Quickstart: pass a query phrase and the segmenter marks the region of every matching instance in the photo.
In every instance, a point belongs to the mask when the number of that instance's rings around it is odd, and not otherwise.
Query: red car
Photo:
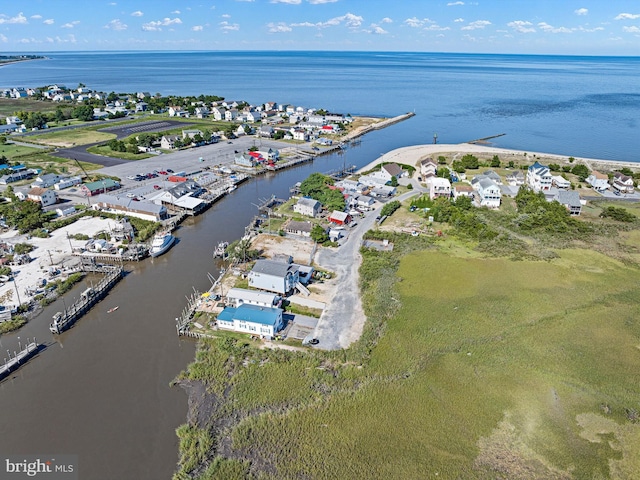
[[[159,171],[158,173],[161,175],[168,175],[168,172],[166,171]]]
[[[159,190],[162,188],[158,185],[154,185],[153,187],[155,190]]]

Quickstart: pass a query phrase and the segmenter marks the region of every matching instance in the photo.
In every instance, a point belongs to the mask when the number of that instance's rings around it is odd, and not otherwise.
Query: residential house
[[[383,179],[385,184],[390,181],[394,176],[397,179],[401,178],[405,173],[395,162],[390,164],[386,164],[381,167],[380,171],[374,172],[369,175],[371,177]]]
[[[579,216],[581,212],[582,204],[579,194],[575,191],[565,191],[563,190],[558,192],[554,199],[556,201],[565,206],[569,212],[571,216]]]
[[[373,197],[380,197],[384,198],[386,197],[390,197],[396,194],[397,189],[395,187],[384,185],[375,186],[370,190],[369,194]]]
[[[315,217],[319,214],[322,209],[322,206],[320,202],[314,199],[306,197],[301,197],[298,201],[293,208],[295,213],[298,213],[302,215],[311,217]]]
[[[222,107],[213,107],[211,111],[213,116],[214,120],[219,121],[225,120],[226,109]]]
[[[188,111],[184,110],[182,106],[169,106],[168,111],[170,117],[184,117],[188,116]]]
[[[249,111],[244,114],[245,121],[248,123],[255,123],[260,121],[261,119],[261,115],[259,112],[253,111]]]
[[[298,128],[294,128],[292,132],[292,136],[294,140],[302,141],[307,142],[305,141],[309,141],[309,135],[307,131],[303,129]]]
[[[82,179],[79,175],[74,177],[70,177],[62,178],[59,182],[54,185],[54,189],[56,190],[60,190],[71,187],[75,185],[78,185],[82,183]]]
[[[427,183],[429,187],[429,191],[430,199],[433,200],[440,197],[450,198],[451,194],[451,184],[449,179],[438,177],[428,177]]]
[[[362,211],[367,211],[374,207],[375,201],[372,197],[365,195],[357,195],[352,197],[351,198],[350,207],[358,209]]]
[[[235,121],[238,117],[238,110],[234,108],[225,111],[225,116],[224,120],[227,121]]]
[[[244,304],[239,307],[226,307],[217,316],[217,326],[221,329],[234,330],[232,331],[247,333],[270,339],[274,338],[277,332],[283,328],[283,319],[282,310],[277,308],[270,308],[247,304]]]
[[[552,176],[552,185],[559,189],[566,189],[570,188],[571,184],[571,182],[563,177],[558,175],[554,175],[556,176]]]
[[[420,172],[422,176],[426,182],[426,178],[436,176],[437,172],[437,165],[435,161],[431,158],[427,158],[427,159],[420,161]]]
[[[279,150],[270,148],[266,151],[262,150],[258,151],[264,158],[270,161],[275,161],[279,159],[280,154]]]
[[[299,282],[299,266],[292,263],[262,259],[257,261],[248,276],[248,286],[263,290],[270,291],[284,295],[288,294],[294,290]]]
[[[57,195],[55,191],[50,190],[38,187],[34,187],[29,190],[27,196],[28,200],[34,201],[40,203],[44,207],[58,203],[57,202]]]
[[[593,170],[590,175],[586,179],[586,183],[592,186],[593,189],[600,192],[607,190],[609,188],[608,177],[607,175],[599,172],[595,170]]]
[[[31,187],[48,188],[53,186],[63,179],[65,177],[55,174],[45,174],[37,177]]]
[[[370,175],[363,175],[359,177],[359,182],[368,187],[374,188],[380,186],[384,186],[388,180],[379,176],[375,176],[372,174]],[[378,171],[373,173],[379,173]]]
[[[22,124],[23,122],[19,117],[15,116],[7,116],[5,120],[7,125],[13,124],[18,125]]]
[[[203,132],[201,130],[195,129],[189,129],[185,130],[182,130],[182,138],[183,140],[187,138],[191,139],[193,140],[198,134],[201,138],[203,136]]]
[[[533,165],[529,166],[527,172],[526,181],[529,187],[535,192],[549,190],[552,185],[552,176],[549,167],[543,165],[536,161]]]
[[[330,215],[328,219],[330,222],[339,225],[344,225],[349,223],[351,219],[350,215],[348,213],[335,210],[330,214]]]
[[[268,138],[272,138],[274,133],[274,130],[272,126],[268,125],[263,125],[259,127],[258,133],[260,137]]]
[[[501,191],[500,186],[487,177],[479,181],[476,188],[478,193],[480,206],[485,206],[491,208],[496,208],[500,207],[501,201]]]
[[[227,306],[231,306],[236,308],[242,305],[252,305],[260,307],[266,307],[271,308],[278,307],[281,303],[281,297],[278,295],[261,291],[238,288],[231,288],[226,295],[226,300]]]
[[[206,118],[208,117],[210,113],[209,109],[205,106],[200,106],[202,107],[196,107],[194,112],[196,117],[199,118]]]
[[[512,172],[507,175],[506,178],[507,183],[511,186],[521,186],[525,183],[525,179],[524,175],[521,170],[517,170],[517,171]]]
[[[102,194],[97,197],[95,206],[106,212],[116,214],[139,218],[150,221],[158,222],[169,218],[166,206],[156,204],[149,201],[137,201],[132,198],[121,196]]]
[[[454,199],[461,197],[466,197],[473,198],[474,189],[471,185],[464,183],[458,183],[460,182],[454,184],[453,189],[453,195]]]
[[[275,102],[265,102],[264,105],[264,110],[266,111],[277,110],[279,107],[277,103]]]
[[[142,101],[135,103],[135,112],[143,112],[147,111],[149,106],[148,103]]]
[[[618,192],[622,194],[629,194],[634,193],[635,190],[633,178],[630,176],[625,175],[620,172],[614,172],[612,182],[613,190]]]
[[[183,138],[177,135],[163,135],[160,142],[160,148],[163,149],[167,150],[171,150],[176,148],[175,145],[176,140]]]
[[[290,220],[284,228],[285,232],[294,235],[305,237],[310,237],[314,225],[308,221],[296,221]]]
[[[234,163],[238,165],[247,167],[251,168],[255,167],[256,163],[256,159],[252,156],[250,155],[246,155],[242,153],[240,153],[235,155],[234,159]]]

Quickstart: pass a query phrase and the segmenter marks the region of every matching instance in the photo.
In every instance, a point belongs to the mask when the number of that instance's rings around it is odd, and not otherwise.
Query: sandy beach
[[[382,162],[391,162],[402,163],[414,166],[421,160],[430,157],[436,160],[439,155],[445,156],[449,160],[455,160],[466,154],[472,154],[482,159],[491,159],[495,154],[499,156],[503,163],[512,160],[517,163],[531,163],[536,160],[542,163],[548,163],[569,164],[569,156],[539,152],[498,148],[484,145],[464,143],[462,144],[431,144],[403,147],[386,153],[364,167],[358,170],[359,173],[369,170]],[[604,172],[626,167],[634,170],[640,167],[640,163],[589,158],[574,157],[573,165],[584,164],[591,170],[600,170]]]

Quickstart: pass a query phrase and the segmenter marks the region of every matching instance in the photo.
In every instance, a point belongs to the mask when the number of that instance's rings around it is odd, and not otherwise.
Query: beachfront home
[[[634,193],[635,189],[633,179],[631,176],[627,176],[620,172],[614,172],[612,181],[613,191],[622,194],[629,194]]]
[[[299,266],[292,263],[262,259],[257,261],[248,276],[248,284],[250,287],[286,295],[293,291],[299,282]]]
[[[451,195],[451,184],[449,180],[445,178],[430,176],[427,180],[427,184],[429,187],[429,195],[431,200],[441,197],[449,198]]]
[[[525,180],[524,173],[523,175],[522,171],[518,170],[519,171],[512,172],[507,175],[506,174],[506,179],[507,183],[511,186],[520,186],[524,184]]]
[[[322,206],[320,202],[314,199],[306,197],[301,197],[298,201],[293,207],[294,212],[305,216],[314,217],[314,218],[321,212]]]
[[[479,198],[479,205],[491,208],[496,208],[500,207],[501,201],[501,190],[499,186],[489,178],[484,178],[479,181],[476,186]]]
[[[266,307],[271,308],[278,307],[281,303],[281,297],[278,295],[261,291],[238,288],[231,288],[226,296],[226,302],[227,306],[231,306],[237,308],[243,305],[252,305],[260,307]]]
[[[50,190],[38,187],[34,187],[29,190],[27,196],[28,200],[40,203],[44,207],[58,203],[57,202],[57,195],[55,191]]]
[[[427,159],[420,161],[420,172],[422,176],[426,182],[426,178],[436,176],[437,172],[437,165],[435,161],[431,158],[427,158]]]
[[[603,192],[609,188],[608,176],[595,170],[593,170],[589,176],[585,180],[587,184],[591,185],[593,189],[599,192]]]
[[[534,164],[528,167],[526,181],[530,188],[535,192],[549,190],[552,185],[552,176],[549,167],[543,165],[536,161]]]
[[[239,153],[234,156],[234,164],[246,167],[251,168],[255,167],[256,163],[256,158],[250,155],[246,155],[242,153]]]
[[[283,326],[283,313],[282,309],[265,307],[247,304],[236,307],[226,307],[217,315],[217,326],[222,329],[232,330],[238,332],[248,333],[254,335],[258,335],[262,338],[272,339]]]
[[[473,198],[474,189],[471,185],[463,183],[454,183],[453,190],[453,195],[454,199],[461,197],[466,197]]]
[[[558,175],[554,176],[552,176],[552,185],[559,189],[566,189],[570,188],[571,184],[571,182],[563,177]]]

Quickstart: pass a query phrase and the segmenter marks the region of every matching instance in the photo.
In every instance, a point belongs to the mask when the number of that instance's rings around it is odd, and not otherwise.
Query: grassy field
[[[636,375],[640,366],[640,306],[635,281],[639,272],[635,264],[588,250],[573,248],[558,250],[551,261],[538,261],[483,257],[460,241],[395,235],[395,252],[365,255],[361,271],[368,322],[362,339],[346,351],[301,353],[257,350],[248,339],[204,342],[189,377],[203,382],[221,403],[211,416],[190,427],[190,454],[183,448],[182,468],[174,478],[227,479],[243,478],[386,479],[440,478],[449,479],[631,479],[640,469],[640,393]],[[616,240],[623,247],[638,244],[639,230],[629,230]],[[211,449],[204,455],[198,444]]]
[[[104,145],[98,145],[96,146],[90,147],[86,150],[90,153],[129,160],[140,160],[152,157],[153,155],[145,153],[136,154],[125,152],[117,152],[112,150],[108,146]]]
[[[54,112],[56,107],[56,106],[49,101],[41,101],[30,98],[12,99],[14,98],[0,98],[0,116],[4,117],[13,115],[16,111],[37,112]]]
[[[68,130],[44,133],[30,137],[30,141],[42,144],[60,147],[70,147],[79,145],[83,145],[110,140],[116,138],[115,134],[103,133],[88,129],[74,129]]]
[[[42,149],[13,144],[11,143],[0,144],[0,157],[5,156],[11,160],[17,157],[42,152]]]

